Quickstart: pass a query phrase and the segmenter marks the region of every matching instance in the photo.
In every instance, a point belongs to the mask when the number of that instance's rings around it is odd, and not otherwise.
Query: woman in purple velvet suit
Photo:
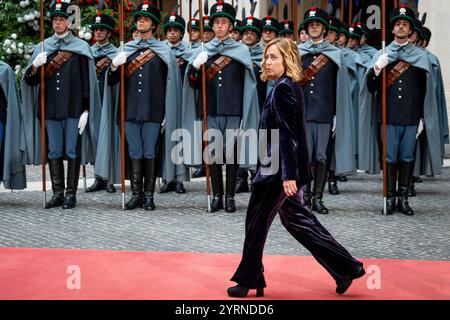
[[[245,239],[242,259],[237,270],[231,280],[237,282],[237,285],[228,289],[228,295],[232,297],[246,297],[250,289],[256,289],[256,296],[263,296],[263,289],[266,285],[262,260],[264,246],[270,226],[278,212],[281,222],[291,235],[311,252],[314,257],[330,274],[336,281],[336,292],[341,295],[349,288],[353,280],[363,276],[365,272],[362,263],[354,259],[345,248],[341,246],[319,222],[303,201],[303,190],[305,185],[311,181],[311,172],[307,149],[306,132],[305,107],[301,88],[296,84],[301,78],[301,59],[294,41],[280,38],[270,42],[264,49],[261,80],[275,80],[276,82],[264,105],[260,122],[260,129],[267,129],[267,136],[271,137],[270,130],[278,129],[279,137],[278,141],[267,141],[267,151],[278,145],[280,154],[279,169],[273,172],[267,172],[268,165],[260,165],[252,184],[252,192],[247,209]]]

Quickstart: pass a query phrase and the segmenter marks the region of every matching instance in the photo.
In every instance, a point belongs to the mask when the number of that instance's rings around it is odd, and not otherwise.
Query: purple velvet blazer
[[[263,163],[259,165],[257,173],[252,184],[270,183],[279,180],[283,181],[290,180],[296,180],[299,187],[309,183],[312,177],[310,164],[308,154],[306,135],[306,109],[302,91],[299,85],[293,82],[291,78],[283,75],[275,84],[265,102],[261,115],[259,129],[279,129],[279,141],[271,141],[269,131],[267,135],[267,153],[269,157],[275,157],[270,152],[272,145],[278,143],[279,149],[279,169],[271,174],[267,174],[263,169],[270,166],[273,161],[268,164]]]

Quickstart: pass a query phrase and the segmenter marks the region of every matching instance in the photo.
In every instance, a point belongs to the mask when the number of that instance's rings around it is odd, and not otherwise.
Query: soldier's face
[[[175,27],[169,27],[167,30],[166,36],[168,41],[173,44],[174,44],[178,43],[181,39],[181,30]]]
[[[233,30],[232,32],[231,30],[231,35],[234,40],[236,41],[240,41],[242,38],[241,34],[240,33],[240,32]]]
[[[101,45],[104,41],[105,42],[108,40],[110,33],[106,28],[97,28],[99,29],[95,29],[94,34],[96,41],[100,43]]]
[[[344,33],[340,33],[339,36],[339,38],[337,42],[339,46],[343,46],[342,47],[346,45],[347,39],[345,34]]]
[[[64,17],[59,16],[55,16],[52,20],[52,25],[53,29],[56,34],[62,34],[67,31],[68,27],[68,20]]]
[[[231,25],[230,20],[227,18],[222,17],[218,17],[214,19],[213,26],[213,30],[215,35],[218,39],[222,39],[228,36],[229,33],[232,28]]]
[[[197,30],[193,29],[190,34],[191,36],[191,41],[193,41],[194,42],[199,40],[200,38],[200,32]]]
[[[281,53],[276,45],[271,45],[267,50],[263,61],[263,65],[266,71],[267,75],[270,80],[276,80],[280,78],[284,74],[285,70],[284,60]]]
[[[354,49],[356,48],[358,44],[358,40],[354,38],[351,38],[348,40],[348,44],[347,44],[349,48],[353,50]]]
[[[262,36],[263,41],[266,43],[267,43],[271,41],[277,37],[277,35],[275,31],[271,30],[264,30]]]
[[[366,44],[367,40],[367,38],[365,34],[363,34],[361,38],[360,43],[361,46]]]
[[[300,41],[303,43],[309,40],[310,37],[309,36],[305,30],[301,30],[300,35]]]
[[[323,36],[325,32],[325,30],[322,24],[318,22],[314,21],[308,24],[308,33],[311,38],[316,41],[316,40],[320,40]]]
[[[203,40],[205,43],[211,41],[214,37],[214,32],[209,31],[205,31],[203,35]]]
[[[410,37],[409,40],[411,43],[416,43],[416,42],[418,39],[417,33],[415,30]]]
[[[327,41],[331,44],[334,44],[337,40],[338,38],[338,34],[334,31],[330,30],[328,33],[327,37]]]
[[[409,37],[411,33],[411,26],[409,22],[405,20],[399,20],[395,23],[394,27],[393,31],[392,31],[395,37],[399,39],[405,39]]]
[[[139,16],[136,23],[137,29],[140,33],[146,33],[153,29],[153,23],[151,19],[149,17],[145,16]]]
[[[254,32],[250,30],[246,30],[243,35],[242,41],[245,45],[250,46],[252,46],[256,44],[259,40],[259,39],[258,35]]]

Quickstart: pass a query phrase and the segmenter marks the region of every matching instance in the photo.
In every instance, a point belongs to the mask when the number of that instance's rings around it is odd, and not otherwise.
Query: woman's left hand
[[[288,181],[283,181],[283,186],[285,194],[289,197],[294,196],[297,192],[297,184],[295,180],[286,180]]]

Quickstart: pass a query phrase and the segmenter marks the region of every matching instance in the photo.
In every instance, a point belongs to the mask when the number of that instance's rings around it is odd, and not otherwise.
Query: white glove
[[[32,64],[35,68],[37,68],[47,63],[47,52],[40,52],[33,61]]]
[[[374,70],[377,77],[381,72],[381,70],[387,66],[389,61],[388,60],[388,55],[386,54],[382,54],[378,59],[376,63],[375,64]]]
[[[202,51],[196,58],[193,63],[194,68],[199,69],[202,65],[206,63],[208,59],[208,56],[206,52],[204,51]]]
[[[333,119],[332,135],[334,138],[336,131],[336,116],[334,116]]]
[[[127,58],[127,54],[125,52],[121,52],[117,54],[116,57],[114,57],[112,61],[112,65],[111,67],[113,70],[114,71],[120,66],[126,63]]]
[[[424,126],[423,119],[420,119],[416,135],[416,140],[419,137],[422,132],[424,128]]]
[[[87,124],[88,120],[89,113],[88,111],[84,111],[79,120],[78,129],[79,127],[79,134],[81,135],[83,132]]]

